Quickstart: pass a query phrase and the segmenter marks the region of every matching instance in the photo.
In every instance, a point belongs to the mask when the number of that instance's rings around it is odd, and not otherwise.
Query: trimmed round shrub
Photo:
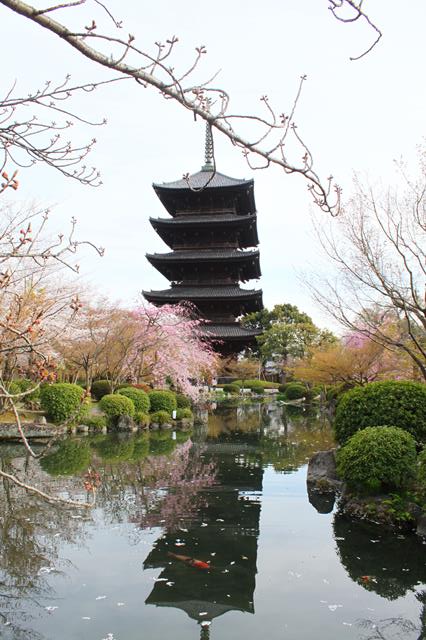
[[[188,408],[190,409],[192,405],[191,399],[187,396],[183,394],[177,392],[176,396],[177,408],[179,409]]]
[[[131,387],[124,387],[119,390],[118,393],[119,394],[129,398],[133,401],[136,411],[139,412],[148,413],[150,408],[150,400],[148,395],[145,391]]]
[[[156,423],[160,425],[161,425],[172,422],[172,418],[170,414],[167,411],[161,410],[155,412],[150,414],[150,419],[151,423]]]
[[[366,428],[353,435],[342,448],[337,451],[337,471],[339,476],[348,483],[348,486],[361,491],[376,492],[403,488],[415,474],[416,456],[416,446],[414,438],[406,431],[400,428],[392,426],[376,426]]]
[[[173,392],[165,390],[154,390],[148,394],[150,401],[150,412],[167,411],[170,415],[177,407],[176,394]]]
[[[237,384],[231,383],[227,384],[224,384],[222,388],[225,393],[234,394],[239,394],[240,390],[240,388]]]
[[[73,475],[79,473],[84,470],[90,465],[91,459],[91,450],[88,442],[84,440],[67,439],[63,441],[59,444],[58,449],[40,459],[40,464],[44,471],[54,476],[61,475]]]
[[[125,396],[117,394],[109,394],[102,397],[100,401],[99,406],[106,415],[110,423],[114,423],[122,416],[126,416],[133,417],[135,413],[135,407],[133,401]]]
[[[366,427],[384,424],[393,424],[411,433],[419,443],[426,443],[426,384],[407,381],[386,381],[370,383],[362,387],[357,387],[345,393],[341,398],[337,406],[334,424],[336,438],[339,443],[343,443],[357,431]]]
[[[95,414],[84,417],[83,422],[90,429],[94,431],[100,431],[107,426],[107,418],[103,415],[93,415]]]
[[[424,502],[426,502],[426,447],[424,447],[418,456],[417,465],[417,472],[416,476],[417,488],[417,492]]]
[[[44,385],[40,392],[41,407],[46,412],[48,419],[56,423],[64,422],[78,412],[84,392],[80,386],[69,383],[55,383],[57,384]]]
[[[285,385],[285,389],[284,393],[287,400],[291,400],[300,399],[307,396],[307,390],[305,386],[301,383],[295,382],[291,382]]]
[[[194,416],[192,411],[188,408],[178,408],[176,412],[176,418],[177,420],[188,419],[193,419]]]
[[[136,411],[135,413],[134,420],[137,425],[141,427],[148,427],[150,423],[152,417],[148,414],[140,411]]]
[[[264,393],[265,388],[270,388],[264,386],[261,381],[251,381],[249,386],[246,388],[249,388],[252,392],[260,395]]]
[[[91,395],[96,401],[100,401],[102,397],[106,395],[111,394],[112,390],[111,383],[107,380],[97,380],[92,383],[91,388]]]

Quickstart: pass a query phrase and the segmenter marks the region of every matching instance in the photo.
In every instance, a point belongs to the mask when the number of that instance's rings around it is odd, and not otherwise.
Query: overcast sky
[[[124,31],[135,35],[140,48],[151,49],[153,42],[176,35],[180,38],[173,62],[176,67],[190,60],[195,47],[203,43],[208,51],[197,76],[206,79],[216,70],[222,70],[215,84],[229,90],[234,112],[261,113],[259,98],[266,93],[279,112],[289,113],[301,74],[308,76],[295,118],[299,129],[314,156],[317,169],[324,177],[332,173],[349,198],[353,171],[366,172],[372,181],[393,182],[393,159],[403,156],[412,162],[416,147],[423,139],[426,108],[424,28],[426,23],[426,1],[414,0],[403,4],[395,0],[367,0],[364,7],[383,32],[383,39],[369,55],[354,63],[348,59],[369,47],[375,34],[362,23],[347,25],[336,22],[328,10],[328,0],[263,0],[196,2],[192,0],[159,0],[152,2],[109,0],[108,5],[124,23]],[[164,211],[152,188],[152,183],[180,179],[183,173],[198,171],[203,163],[204,125],[181,107],[163,99],[154,91],[127,81],[75,99],[75,111],[93,120],[109,119],[107,126],[96,128],[76,124],[69,136],[80,143],[96,135],[98,141],[89,161],[101,170],[104,185],[96,189],[84,187],[46,167],[20,171],[21,188],[15,197],[53,207],[52,228],[64,227],[73,214],[78,218],[80,236],[107,248],[102,260],[88,253],[81,261],[81,276],[98,291],[124,303],[133,303],[141,290],[165,288],[168,282],[145,260],[145,253],[168,250],[148,223],[149,216],[164,216]],[[297,274],[317,270],[320,259],[311,224],[312,205],[303,179],[284,175],[279,169],[251,172],[239,150],[215,134],[218,171],[235,177],[254,178],[259,230],[262,280],[245,285],[263,287],[265,306],[288,301],[309,313],[323,326],[331,323],[314,305]],[[58,81],[70,72],[74,83],[105,78],[105,72],[38,26],[0,6],[2,69],[0,84],[3,95],[15,79],[18,93],[26,94],[47,80]],[[92,14],[84,9],[81,20]]]

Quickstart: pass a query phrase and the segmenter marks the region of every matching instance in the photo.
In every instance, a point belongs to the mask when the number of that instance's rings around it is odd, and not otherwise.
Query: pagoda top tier
[[[209,165],[205,165],[202,170],[180,180],[164,183],[154,183],[153,187],[160,200],[169,213],[174,216],[184,212],[197,212],[201,213],[218,210],[218,208],[226,208],[234,211],[239,215],[253,214],[256,210],[254,196],[254,184],[253,179],[248,180],[232,178],[216,171]]]

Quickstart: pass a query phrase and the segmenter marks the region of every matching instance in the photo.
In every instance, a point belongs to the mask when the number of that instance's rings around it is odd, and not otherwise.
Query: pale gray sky
[[[368,0],[364,6],[385,35],[371,54],[354,63],[348,57],[364,51],[375,34],[360,23],[345,25],[335,22],[327,8],[328,0],[255,0],[201,3],[192,0],[145,2],[110,0],[107,5],[124,21],[124,31],[135,34],[139,45],[149,49],[154,41],[177,35],[180,40],[174,59],[176,66],[190,60],[195,46],[204,44],[208,51],[198,74],[205,79],[218,69],[222,70],[216,82],[230,92],[234,111],[258,112],[260,95],[267,94],[279,112],[289,112],[301,74],[308,75],[296,117],[299,129],[314,156],[317,170],[324,176],[332,173],[350,196],[352,171],[368,172],[372,180],[393,181],[392,160],[401,155],[413,160],[416,146],[424,137],[426,105],[424,32],[426,21],[426,2],[417,0],[402,4],[396,0]],[[143,258],[146,252],[167,250],[148,223],[148,218],[165,214],[150,184],[182,178],[182,173],[198,171],[203,161],[204,125],[178,105],[161,98],[156,92],[128,82],[102,89],[75,100],[75,110],[92,119],[108,118],[108,125],[94,130],[84,124],[73,127],[72,138],[82,142],[96,135],[98,141],[89,161],[101,169],[104,185],[97,189],[86,188],[45,167],[20,172],[22,187],[15,197],[55,206],[51,225],[58,228],[75,215],[79,222],[79,235],[107,248],[103,260],[87,254],[81,262],[82,276],[101,293],[131,303],[142,288],[164,288],[168,282]],[[319,260],[310,222],[311,202],[303,179],[285,175],[277,169],[251,172],[238,149],[215,135],[218,170],[234,177],[254,177],[260,241],[262,279],[245,286],[262,286],[266,306],[287,301],[310,313],[319,324],[326,325],[328,320],[316,309],[297,277],[299,271],[315,270]],[[74,82],[100,79],[106,73],[40,27],[0,7],[1,90],[4,94],[14,80],[24,95],[48,79],[58,80],[70,72]]]

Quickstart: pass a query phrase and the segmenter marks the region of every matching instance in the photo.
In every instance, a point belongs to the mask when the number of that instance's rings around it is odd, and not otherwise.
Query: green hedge
[[[148,395],[145,391],[131,387],[120,388],[117,393],[131,399],[134,403],[135,409],[138,412],[148,413],[150,408],[150,400]]]
[[[377,426],[365,428],[353,435],[342,448],[337,450],[337,471],[339,476],[348,483],[348,486],[357,490],[371,492],[377,492],[403,488],[415,474],[416,462],[416,446],[414,438],[405,430],[392,426]]]
[[[357,387],[345,393],[341,398],[337,406],[334,424],[336,438],[339,443],[343,443],[357,431],[366,427],[387,424],[395,425],[411,433],[419,443],[426,443],[426,384],[407,381],[387,381],[370,383],[362,387]]]
[[[225,393],[234,394],[239,394],[240,390],[240,388],[237,384],[231,383],[227,384],[224,384],[222,388]]]
[[[103,396],[107,395],[112,393],[112,389],[111,384],[108,380],[97,380],[92,383],[91,388],[91,395],[96,401],[100,401]]]
[[[78,412],[84,392],[80,386],[68,383],[56,383],[58,384],[44,385],[42,388],[40,394],[41,407],[46,412],[48,419],[56,423],[64,422]]]
[[[194,417],[193,412],[188,408],[178,408],[176,412],[176,418],[177,420],[188,419],[193,419]]]
[[[300,399],[308,396],[307,388],[302,383],[296,382],[291,382],[285,385],[285,389],[284,394],[287,400],[291,400]]]
[[[132,417],[135,415],[135,407],[131,399],[119,394],[109,394],[102,397],[100,401],[99,406],[106,415],[109,421],[113,423],[117,421],[120,417],[125,415]]]
[[[165,390],[154,390],[148,394],[150,401],[150,412],[166,411],[170,414],[177,409],[177,405],[176,394],[173,392]]]
[[[276,383],[268,381],[256,379],[250,379],[246,380],[237,380],[231,383],[242,387],[250,389],[254,386],[256,388],[262,387],[262,389],[278,389],[280,385]]]
[[[149,426],[151,420],[151,416],[148,414],[141,411],[136,411],[135,413],[134,420],[137,425],[144,428]]]
[[[96,431],[100,431],[107,426],[107,421],[105,415],[99,415],[93,414],[83,418],[83,424],[89,427],[89,429]]]
[[[167,411],[161,410],[155,412],[150,414],[150,417],[151,423],[156,423],[160,425],[161,425],[172,422],[172,418],[170,414]]]

